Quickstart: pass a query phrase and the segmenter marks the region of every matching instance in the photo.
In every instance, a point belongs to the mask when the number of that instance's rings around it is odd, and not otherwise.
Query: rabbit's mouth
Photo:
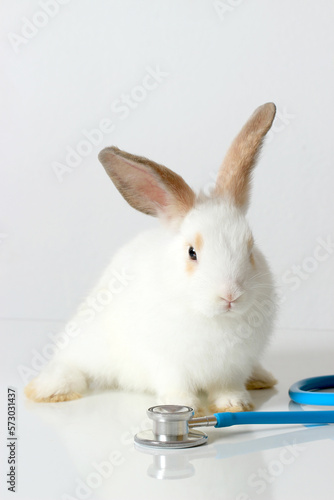
[[[223,300],[225,299],[221,299],[219,303],[219,313],[222,314],[234,315],[238,310],[238,305],[234,303],[229,302],[227,303]]]
[[[227,299],[221,298],[221,304],[223,311],[227,312],[227,313],[232,311],[233,308],[233,311],[235,307],[235,303],[233,302],[232,302],[225,300]]]

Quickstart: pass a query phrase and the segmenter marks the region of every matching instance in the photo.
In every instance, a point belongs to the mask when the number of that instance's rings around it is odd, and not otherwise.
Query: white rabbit
[[[116,386],[126,390],[155,392],[160,403],[186,404],[200,410],[198,391],[206,391],[211,411],[241,411],[253,408],[248,389],[272,387],[276,382],[272,375],[262,368],[259,361],[271,332],[276,308],[272,275],[262,254],[256,247],[245,216],[249,199],[250,177],[265,135],[270,128],[276,112],[275,104],[267,103],[256,110],[233,142],[220,169],[216,185],[210,195],[201,194],[197,196],[181,177],[170,170],[149,160],[126,153],[115,147],[105,148],[98,157],[115,185],[131,206],[147,214],[159,217],[162,223],[159,228],[142,233],[119,250],[90,296],[69,324],[68,335],[72,337],[66,347],[60,348],[45,369],[25,387],[26,396],[36,401],[65,401],[80,397],[91,383],[106,386]],[[95,308],[86,308],[95,301]]]

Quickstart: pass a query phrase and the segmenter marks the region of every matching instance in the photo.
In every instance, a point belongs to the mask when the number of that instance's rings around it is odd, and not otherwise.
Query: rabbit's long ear
[[[215,189],[215,194],[222,195],[228,194],[238,206],[244,209],[248,207],[251,174],[254,167],[263,142],[264,137],[269,130],[275,117],[276,109],[274,103],[266,103],[255,110],[253,114],[244,126],[232,143],[225,157],[219,172]]]
[[[108,147],[100,152],[99,159],[108,174],[117,188],[128,203],[134,208],[144,213],[154,216],[161,216],[170,219],[183,217],[190,209],[193,205],[195,200],[195,194],[185,181],[177,174],[165,167],[145,158],[133,155],[120,150],[116,147]]]

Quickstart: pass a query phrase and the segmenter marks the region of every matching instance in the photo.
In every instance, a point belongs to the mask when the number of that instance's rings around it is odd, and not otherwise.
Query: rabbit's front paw
[[[38,387],[38,382],[36,385],[36,379],[34,379],[24,388],[24,392],[27,398],[33,401],[38,402],[63,402],[78,399],[82,397],[78,392],[70,391],[71,392],[61,393],[58,392],[50,394],[46,392],[41,392]]]
[[[41,372],[37,377],[30,381],[24,390],[26,397],[36,402],[61,402],[73,400],[80,398],[82,393],[86,388],[87,384],[86,379],[83,373],[76,369],[57,365],[52,366],[48,366],[46,370]]]
[[[246,392],[240,392],[235,393],[231,392],[224,392],[214,397],[209,407],[210,412],[214,413],[223,412],[237,412],[250,411],[254,409],[254,406]]]

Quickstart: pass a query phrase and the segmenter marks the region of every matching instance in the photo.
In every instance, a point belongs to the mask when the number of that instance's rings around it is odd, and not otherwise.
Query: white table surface
[[[334,496],[334,425],[305,427],[301,425],[243,426],[224,429],[208,429],[209,443],[201,447],[191,449],[165,452],[140,451],[134,448],[133,435],[147,426],[146,409],[156,403],[151,395],[108,391],[95,393],[74,402],[47,404],[38,404],[26,401],[23,395],[23,382],[18,372],[18,367],[29,366],[36,350],[40,351],[47,341],[45,331],[56,331],[60,324],[34,321],[2,321],[0,325],[3,344],[1,367],[1,498],[14,498],[18,500],[89,499],[215,499],[237,500],[270,499],[328,499]],[[280,381],[274,390],[252,391],[256,410],[287,410],[289,406],[288,389],[293,382],[307,377],[334,373],[334,331],[314,331],[278,330],[265,357],[264,364]],[[8,385],[16,387],[18,396],[17,419],[17,491],[15,496],[5,488],[5,475],[8,470],[6,444],[6,402]]]

